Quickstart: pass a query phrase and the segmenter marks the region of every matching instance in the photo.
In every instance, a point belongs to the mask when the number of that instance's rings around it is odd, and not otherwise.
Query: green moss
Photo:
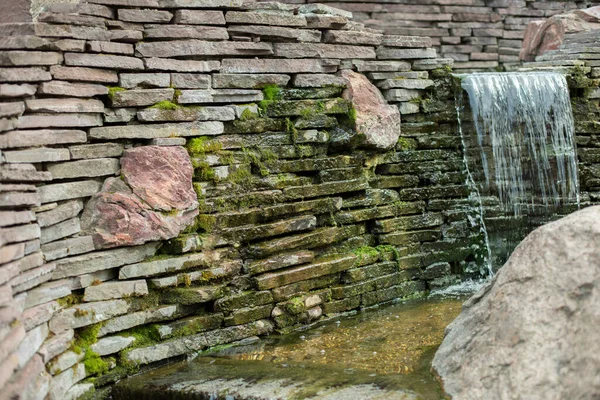
[[[154,324],[149,324],[136,327],[126,331],[119,332],[118,335],[125,337],[132,337],[136,340],[125,350],[130,350],[136,348],[149,346],[157,343],[161,340],[159,333],[158,326]]]
[[[201,155],[207,153],[211,153],[219,151],[222,149],[222,143],[218,141],[210,139],[211,138],[204,136],[196,137],[188,140],[187,145],[188,152],[191,154],[196,154]]]
[[[281,89],[278,85],[274,84],[269,84],[265,86],[262,88],[264,100],[268,101],[272,101],[280,99]]]
[[[126,89],[121,87],[108,87],[108,95],[111,100],[115,97],[114,96],[117,92],[126,91]]]
[[[101,358],[99,354],[95,352],[88,348],[85,353],[85,356],[83,361],[87,375],[102,375],[109,371],[109,364]]]
[[[394,255],[393,256],[394,260],[398,261],[400,259],[400,255],[398,251],[394,246],[390,245],[377,245],[376,250],[381,254],[385,254],[385,253]]]
[[[376,248],[369,246],[364,246],[358,248],[353,251],[356,256],[357,256],[359,261],[361,261],[377,257],[379,256],[379,252]]]
[[[254,120],[259,118],[259,116],[257,113],[253,112],[252,112],[250,108],[246,108],[242,113],[240,116],[239,120],[245,121]]]
[[[206,214],[199,214],[196,220],[197,222],[196,226],[200,229],[201,229],[205,232],[209,233],[213,231],[215,227],[216,223],[216,217],[212,215]]]
[[[64,308],[67,308],[75,304],[80,304],[82,301],[83,295],[79,295],[71,293],[70,295],[60,298],[56,300],[59,305]]]
[[[202,181],[214,181],[217,179],[216,174],[213,168],[206,162],[199,162],[194,164],[195,174],[198,179]]]
[[[178,103],[178,100],[182,93],[180,89],[175,88],[174,93],[174,99],[175,103]]]
[[[304,298],[298,297],[291,299],[285,303],[284,307],[287,312],[291,314],[296,315],[300,314],[305,311],[305,305],[303,299]]]
[[[401,136],[398,140],[397,145],[396,147],[401,151],[413,150],[417,149],[417,142],[413,139],[406,138]]]
[[[157,103],[149,107],[150,108],[154,108],[164,110],[176,110],[180,108],[181,106],[169,100],[165,100]]]

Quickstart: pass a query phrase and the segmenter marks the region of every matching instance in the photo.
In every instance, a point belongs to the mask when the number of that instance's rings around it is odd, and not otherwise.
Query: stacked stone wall
[[[373,0],[361,1],[319,0],[319,2],[352,12],[354,21],[363,23],[370,28],[381,30],[386,34],[424,36],[431,37],[433,45],[441,56],[455,60],[454,69],[489,70],[518,63],[525,29],[528,23],[535,20],[540,20],[575,9],[600,5],[598,1],[534,1],[512,0],[401,0],[389,1]],[[285,0],[290,3],[312,3],[314,0]]]
[[[70,399],[97,389],[101,395],[109,384],[143,367],[213,347],[277,331],[283,332],[345,312],[424,294],[431,288],[445,286],[475,263],[482,250],[480,230],[466,188],[450,76],[451,60],[437,58],[429,38],[386,36],[348,20],[347,12],[313,4],[299,8],[274,3],[244,5],[236,0],[96,0],[88,3],[51,5],[35,24],[9,24],[1,26],[0,53],[0,224],[0,375],[1,397]],[[358,99],[348,95],[342,71],[354,70],[378,86],[386,100],[402,114],[401,136],[389,146],[365,138],[366,123]]]

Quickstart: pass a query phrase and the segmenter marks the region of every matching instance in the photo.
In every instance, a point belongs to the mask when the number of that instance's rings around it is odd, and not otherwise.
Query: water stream
[[[497,270],[524,236],[540,225],[554,219],[573,205],[579,206],[579,183],[573,119],[567,83],[563,74],[544,72],[528,73],[482,73],[458,76],[461,81],[461,87],[468,95],[468,106],[462,102],[462,89],[457,97],[457,109],[459,120],[459,132],[461,136],[470,186],[479,198],[480,214],[489,252],[488,271]]]
[[[174,364],[124,380],[117,385],[114,394],[115,400],[133,399],[228,399],[328,399],[442,400],[443,396],[440,385],[430,372],[431,359],[442,340],[445,327],[459,314],[464,297],[444,297],[427,300],[415,300],[358,313],[350,317],[333,319],[301,332],[280,336],[276,335],[244,346],[230,348],[206,354],[191,361]]]

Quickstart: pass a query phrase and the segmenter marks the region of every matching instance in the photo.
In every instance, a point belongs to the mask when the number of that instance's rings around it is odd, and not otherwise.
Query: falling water
[[[461,87],[468,93],[480,156],[478,162],[483,168],[484,182],[480,182],[480,188],[485,193],[490,193],[498,197],[502,208],[517,217],[541,207],[545,211],[573,202],[579,203],[578,173],[575,147],[574,126],[567,84],[563,75],[556,73],[486,73],[462,76]]]
[[[467,178],[467,184],[478,201],[479,222],[488,252],[486,261],[480,266],[481,276],[491,276],[506,260],[514,248],[532,229],[555,218],[579,203],[578,173],[574,131],[574,124],[566,79],[559,73],[483,73],[461,76],[461,89],[457,93],[456,99],[459,132],[462,141]],[[463,90],[468,93],[470,112],[465,111],[468,105],[463,103]]]

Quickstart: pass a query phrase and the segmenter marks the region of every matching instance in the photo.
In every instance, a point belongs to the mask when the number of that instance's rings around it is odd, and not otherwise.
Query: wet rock
[[[565,14],[556,15],[541,21],[539,20],[530,22],[525,30],[523,43],[519,58],[524,61],[534,61],[536,56],[544,54],[548,51],[557,49],[563,42],[565,34],[591,30],[596,29],[600,29],[600,6],[597,6],[582,10],[575,10]]]
[[[176,146],[143,146],[126,151],[121,161],[123,180],[116,178],[110,178],[106,180],[101,191],[94,196],[87,204],[82,217],[83,228],[93,236],[96,248],[104,248],[140,244],[151,241],[169,239],[175,237],[186,227],[192,223],[198,212],[198,203],[191,183],[193,170],[188,154],[184,148]]]
[[[597,329],[600,319],[597,306],[600,302],[600,275],[598,267],[600,263],[600,206],[587,208],[537,229],[524,239],[491,283],[466,302],[460,315],[447,329],[446,336],[433,361],[433,367],[443,382],[445,392],[455,400],[479,398],[492,399],[518,398],[537,399],[561,398],[570,399],[590,399],[600,396],[600,383],[598,379],[600,368],[600,343]]]
[[[343,97],[352,102],[355,112],[355,127],[359,134],[364,137],[363,142],[366,146],[381,150],[386,150],[392,148],[396,143],[400,134],[400,114],[398,108],[394,106],[388,105],[380,92],[364,75],[348,70],[344,70],[341,75],[348,80],[347,89],[343,92]]]

